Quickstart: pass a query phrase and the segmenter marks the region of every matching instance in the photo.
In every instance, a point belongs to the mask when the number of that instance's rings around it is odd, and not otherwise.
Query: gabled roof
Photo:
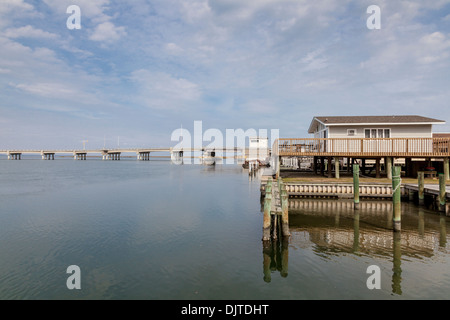
[[[388,116],[322,116],[314,117],[311,123],[309,128],[308,133],[315,133],[315,127],[320,123],[326,126],[339,125],[350,125],[372,124],[372,125],[395,124],[445,124],[445,121],[421,116],[413,115],[392,115]]]

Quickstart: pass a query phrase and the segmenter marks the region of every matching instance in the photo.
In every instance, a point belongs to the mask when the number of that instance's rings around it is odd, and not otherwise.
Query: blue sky
[[[120,145],[125,147],[172,146],[171,133],[181,126],[193,131],[194,121],[202,121],[204,130],[210,128],[225,129],[279,129],[280,137],[308,137],[307,130],[313,115],[371,115],[416,114],[446,120],[448,124],[435,127],[435,131],[450,132],[450,0],[419,1],[365,0],[147,0],[122,1],[108,0],[0,0],[0,149],[17,148],[81,148],[83,140],[88,140],[88,148]],[[81,8],[81,30],[70,30],[65,26],[69,15],[65,12],[71,4]],[[381,9],[381,30],[369,30],[366,26],[369,5],[378,5]]]

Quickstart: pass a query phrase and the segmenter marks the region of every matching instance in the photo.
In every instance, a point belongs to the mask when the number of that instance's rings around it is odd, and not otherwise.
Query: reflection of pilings
[[[447,239],[446,228],[446,220],[445,216],[441,215],[440,218],[440,234],[439,243],[440,247],[441,247],[445,248]]]
[[[392,288],[392,292],[395,294],[401,295],[402,294],[401,285],[401,279],[402,281],[401,275],[402,271],[401,266],[401,232],[399,231],[397,232],[393,232],[393,265]]]
[[[353,247],[353,252],[358,252],[359,250],[359,211],[357,210],[355,210],[354,215],[354,228]]]
[[[424,209],[421,207],[419,207],[418,210],[418,227],[419,235],[424,236],[425,225],[424,222]]]
[[[288,264],[289,252],[288,250],[289,242],[288,238],[283,238],[281,239],[275,239],[267,241],[263,241],[263,264],[264,282],[271,282],[271,273],[275,271],[279,271],[282,278],[288,276]]]

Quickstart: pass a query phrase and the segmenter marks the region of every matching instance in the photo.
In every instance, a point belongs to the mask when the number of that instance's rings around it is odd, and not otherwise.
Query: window
[[[356,129],[347,129],[347,135],[350,136],[355,136],[356,134]]]
[[[370,129],[366,129],[364,130],[365,134],[365,138],[390,138],[391,136],[391,129],[380,129],[372,128]]]

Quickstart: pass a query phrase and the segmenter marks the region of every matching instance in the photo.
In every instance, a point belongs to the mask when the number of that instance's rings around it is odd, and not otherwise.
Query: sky
[[[201,121],[203,130],[214,128],[224,133],[228,129],[279,130],[279,137],[308,137],[308,128],[313,116],[360,115],[418,115],[445,120],[447,124],[433,127],[435,132],[450,132],[450,0],[213,0],[0,0],[0,149],[73,149],[83,147],[84,142],[89,149],[104,147],[170,147],[177,143],[170,140],[174,130],[182,127],[192,132],[196,121]],[[380,29],[369,29],[366,21],[373,15],[366,10],[371,4],[380,7]],[[81,29],[68,29],[67,22],[73,12],[66,9],[73,4],[80,8]]]

